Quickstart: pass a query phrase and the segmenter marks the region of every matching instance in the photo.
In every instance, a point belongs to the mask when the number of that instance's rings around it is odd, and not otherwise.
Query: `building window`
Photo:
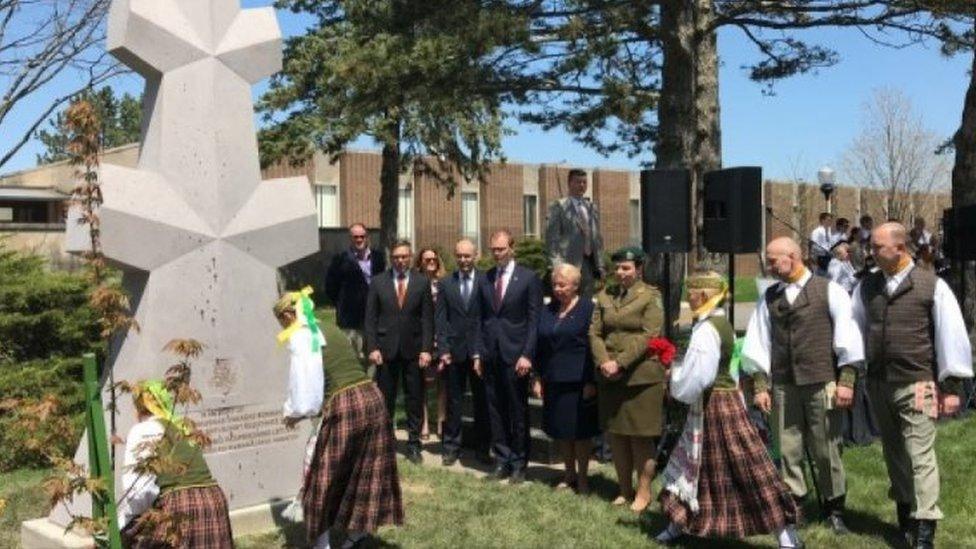
[[[526,237],[539,237],[538,216],[538,197],[534,195],[523,195],[523,232]]]
[[[630,244],[637,246],[641,245],[642,241],[641,204],[639,199],[631,199],[629,202],[629,235]]]
[[[480,248],[480,239],[479,202],[477,193],[473,192],[461,192],[461,230],[462,236],[471,240]]]
[[[0,222],[13,222],[13,207],[0,207]]]
[[[397,234],[398,238],[413,241],[414,218],[413,195],[411,188],[402,188],[399,190],[398,201]]]
[[[318,223],[318,227],[323,228],[334,228],[340,226],[339,211],[338,186],[334,185],[314,185]]]

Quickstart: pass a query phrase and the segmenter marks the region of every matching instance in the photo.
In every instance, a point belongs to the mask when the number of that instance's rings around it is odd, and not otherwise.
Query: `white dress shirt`
[[[515,261],[511,259],[504,268],[499,267],[496,276],[502,278],[502,289],[501,298],[504,299],[514,271],[515,265]],[[495,284],[497,284],[498,279],[496,278]],[[493,290],[494,292],[494,285]]]
[[[832,349],[837,357],[837,366],[856,365],[864,360],[864,343],[858,323],[854,320],[851,297],[841,286],[834,282],[828,282],[828,306],[833,325]],[[742,356],[743,371],[750,373],[761,372],[769,377],[771,369],[771,324],[768,307],[764,296],[760,296],[759,302],[750,320],[743,345]],[[808,270],[796,283],[779,282],[775,288],[785,285],[785,298],[792,305],[803,288],[813,276]]]
[[[721,337],[712,324],[707,318],[696,323],[693,328],[687,350],[683,358],[671,369],[670,380],[670,391],[672,397],[686,404],[694,404],[715,381],[720,363],[721,357]],[[717,309],[709,316],[724,316],[724,310]]]
[[[850,261],[842,261],[837,258],[833,258],[829,264],[828,269],[828,278],[839,285],[850,294],[854,289],[858,281],[855,275],[856,271]]]
[[[124,455],[122,479],[122,497],[118,504],[118,520],[120,529],[124,528],[128,523],[148,510],[154,503],[160,492],[155,475],[148,473],[138,473],[133,470],[140,462],[152,456],[154,452],[154,446],[151,442],[158,441],[164,434],[165,430],[161,422],[153,417],[135,425],[131,428],[126,439]]]
[[[934,341],[939,383],[949,377],[964,378],[973,378],[972,352],[967,330],[959,305],[953,292],[944,280],[937,277],[931,314],[935,332]],[[869,333],[869,322],[867,310],[861,296],[861,284],[854,291],[853,302],[853,314],[864,335]],[[886,282],[886,293],[890,296],[895,292],[914,267],[914,262],[894,276],[885,274]]]
[[[810,238],[813,244],[811,251],[813,255],[818,256],[829,255],[833,243],[832,238],[833,231],[829,228],[826,228],[819,224],[811,233]]]
[[[320,329],[318,334],[320,345],[313,349],[313,335],[302,317],[303,326],[292,335],[287,344],[289,355],[289,373],[287,398],[283,406],[283,416],[290,418],[314,417],[321,414],[324,398],[325,377],[324,377],[322,348],[327,344],[325,338]]]

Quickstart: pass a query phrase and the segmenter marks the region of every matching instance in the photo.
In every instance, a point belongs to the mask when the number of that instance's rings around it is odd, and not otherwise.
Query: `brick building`
[[[501,228],[509,229],[516,237],[543,237],[548,204],[564,195],[569,166],[511,163],[494,166],[486,182],[462,184],[450,199],[434,179],[421,173],[400,176],[398,233],[420,246],[435,245],[448,250],[460,235],[468,236],[485,248],[491,232]],[[8,245],[49,256],[54,264],[71,264],[72,260],[64,253],[64,205],[74,184],[73,169],[63,162],[0,177],[0,235],[8,235]],[[306,165],[296,168],[283,163],[263,171],[264,178],[306,176],[312,184],[320,228],[343,227],[358,221],[372,227],[378,226],[381,156],[375,151],[347,151],[333,164],[319,154]],[[603,236],[608,250],[640,241],[640,202],[639,173],[601,168],[587,169],[590,179],[589,196],[600,206]],[[786,224],[802,229],[801,239],[810,232],[825,204],[816,186],[766,181],[763,199],[774,215],[765,217],[765,237],[796,236]],[[864,212],[878,219],[886,218],[883,198],[878,191],[853,187],[839,187],[834,201],[836,214],[855,220]],[[916,198],[915,211],[935,227],[943,209],[949,205],[948,194],[922,195]],[[135,167],[139,153],[136,144],[107,151],[103,162]],[[737,257],[737,275],[754,276],[760,267],[758,254]]]

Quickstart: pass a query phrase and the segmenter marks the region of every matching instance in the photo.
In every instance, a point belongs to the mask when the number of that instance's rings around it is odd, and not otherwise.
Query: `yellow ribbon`
[[[302,325],[298,319],[302,317],[306,318],[306,323],[313,335],[312,341],[313,351],[323,344],[319,340],[319,333],[317,321],[314,316],[314,304],[310,297],[313,293],[313,287],[307,286],[299,291],[286,294],[292,302],[296,315],[296,319],[290,326],[279,332],[276,339],[279,346],[283,346],[297,331],[301,329]]]
[[[159,380],[143,382],[141,385],[141,394],[140,399],[142,404],[153,416],[170,424],[179,429],[183,435],[189,435],[190,431],[182,418],[175,413],[175,405],[171,394]]]
[[[704,303],[696,309],[692,311],[693,317],[696,319],[705,318],[727,298],[728,294],[728,288],[726,284],[724,289]]]
[[[890,276],[894,276],[908,268],[912,264],[912,259],[909,255],[905,254],[901,258],[898,263],[892,271],[884,271]]]
[[[791,284],[797,283],[806,274],[807,270],[805,266],[801,263],[798,263],[798,268],[793,271],[787,278],[787,282]]]

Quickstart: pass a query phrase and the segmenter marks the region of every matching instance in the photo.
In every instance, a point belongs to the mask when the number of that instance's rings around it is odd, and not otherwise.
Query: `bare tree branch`
[[[105,19],[111,0],[0,0],[0,133],[8,139],[0,153],[0,167],[7,163],[29,140],[38,127],[59,107],[82,90],[96,86],[123,72],[122,67],[106,56],[102,45],[105,38]],[[34,100],[63,76],[72,80],[70,93],[60,94],[40,104]],[[12,114],[17,111],[30,118],[31,122],[13,127]]]
[[[903,93],[894,90],[882,89],[875,92],[871,100],[864,105],[864,115],[861,132],[846,151],[842,164],[847,176],[851,182],[884,191],[888,216],[904,220],[921,213],[914,210],[916,199],[920,194],[947,190],[951,171],[951,158],[935,153],[943,139],[926,127],[922,117]]]

